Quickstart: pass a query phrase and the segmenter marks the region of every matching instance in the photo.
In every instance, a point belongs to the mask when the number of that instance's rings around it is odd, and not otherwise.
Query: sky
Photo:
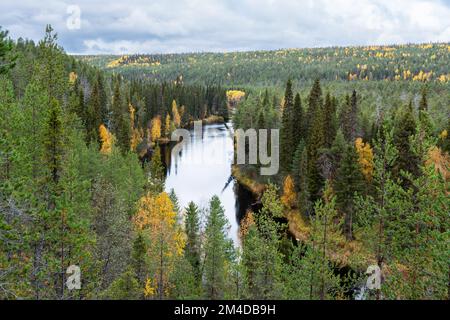
[[[0,0],[0,26],[9,31],[12,38],[23,37],[37,41],[43,37],[46,24],[51,24],[59,36],[59,42],[68,53],[79,54],[177,53],[181,52],[265,50],[289,48],[406,43],[450,42],[450,0],[248,0],[62,0]]]

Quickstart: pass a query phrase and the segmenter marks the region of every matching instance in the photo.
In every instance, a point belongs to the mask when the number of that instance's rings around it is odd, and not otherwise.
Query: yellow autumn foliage
[[[171,132],[171,123],[172,123],[171,119],[170,114],[168,114],[166,115],[165,124],[165,130],[164,134],[165,136],[169,136]]]
[[[244,91],[236,90],[228,90],[226,93],[227,99],[230,100],[239,100],[245,96],[245,92]]]
[[[175,100],[173,100],[172,105],[172,110],[173,122],[176,128],[179,128],[181,124],[181,118],[180,114],[178,110],[177,104]]]
[[[288,208],[294,208],[296,205],[297,199],[297,195],[295,189],[294,181],[290,175],[288,175],[285,179],[283,185],[283,194],[281,197],[281,202]]]
[[[110,154],[112,150],[112,147],[114,143],[114,137],[102,123],[99,127],[99,134],[101,141],[101,147],[100,152],[103,154]]]
[[[136,230],[142,232],[143,236],[152,244],[148,249],[147,253],[151,262],[150,270],[152,274],[150,278],[159,279],[156,283],[152,285],[151,281],[147,281],[145,290],[149,296],[158,288],[162,288],[163,292],[167,293],[167,289],[170,288],[170,275],[173,270],[178,257],[183,254],[185,243],[184,235],[177,223],[177,215],[174,209],[173,204],[168,194],[164,192],[156,195],[149,192],[139,200],[138,209],[132,220]]]
[[[373,158],[373,151],[369,143],[364,143],[362,139],[363,138],[357,138],[355,141],[355,145],[359,158],[359,163],[361,167],[361,170],[366,180],[370,182],[372,180],[374,167]]]
[[[147,298],[152,298],[156,295],[157,289],[157,282],[147,277],[144,289],[144,297]],[[154,285],[151,283],[154,282]]]
[[[74,84],[77,79],[78,76],[77,75],[75,72],[70,72],[69,77],[69,82],[72,86]]]
[[[158,115],[157,117],[153,118],[151,122],[151,141],[156,142],[161,136],[161,119]]]

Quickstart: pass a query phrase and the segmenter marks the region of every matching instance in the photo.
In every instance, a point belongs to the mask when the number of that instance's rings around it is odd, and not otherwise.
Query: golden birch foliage
[[[147,277],[144,289],[144,294],[145,298],[152,298],[156,295],[157,291],[157,283],[156,281],[152,281],[152,279],[148,278]]]
[[[143,139],[143,135],[142,131],[139,130],[135,128],[135,129],[132,130],[131,140],[130,143],[130,147],[131,151],[136,151],[137,146],[141,143]]]
[[[114,141],[114,137],[102,123],[99,127],[99,133],[101,141],[101,147],[100,152],[103,154],[110,154],[112,150],[112,148]]]
[[[228,101],[238,101],[245,96],[245,92],[244,91],[236,90],[228,90],[226,93],[226,94]]]
[[[135,109],[130,102],[129,106],[130,122],[131,129],[134,129],[135,113]]]
[[[165,124],[165,136],[169,136],[171,132],[171,118],[169,114],[166,115]]]
[[[142,232],[151,245],[148,250],[148,255],[152,264],[150,278],[156,279],[156,284],[149,283],[147,290],[149,295],[153,290],[161,290],[167,295],[167,289],[171,286],[169,282],[171,272],[174,270],[174,265],[178,257],[182,255],[185,244],[184,236],[181,229],[177,223],[177,219],[173,204],[168,194],[164,192],[155,195],[150,192],[140,199],[137,212],[133,218],[133,222],[137,230]]]
[[[175,100],[173,100],[172,105],[172,110],[173,122],[176,128],[179,128],[181,124],[181,118],[180,114],[178,110],[177,104]]]
[[[282,203],[288,208],[292,208],[296,206],[297,196],[295,189],[294,182],[291,176],[289,174],[285,179],[283,185],[283,194],[281,198]]]
[[[131,135],[130,142],[130,150],[132,151],[136,151],[137,146],[140,144],[143,139],[143,134],[139,129],[135,128],[135,111],[136,111],[132,104],[130,102],[129,106],[130,122]]]
[[[355,145],[359,158],[359,163],[361,167],[361,170],[364,176],[367,181],[371,181],[373,176],[374,165],[373,160],[373,151],[369,143],[364,143],[362,139],[363,138],[357,138],[355,141]]]
[[[151,124],[151,141],[156,142],[161,136],[161,119],[158,115],[157,117],[153,118]]]

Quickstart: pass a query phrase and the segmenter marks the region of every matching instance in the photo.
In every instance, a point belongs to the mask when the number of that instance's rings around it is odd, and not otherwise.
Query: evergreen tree
[[[201,279],[200,260],[200,251],[201,247],[200,236],[200,231],[199,210],[194,202],[189,202],[187,209],[186,207],[185,226],[185,231],[187,238],[185,250],[184,254],[187,261],[191,264],[194,275],[198,283]]]
[[[287,81],[284,99],[284,105],[283,109],[281,129],[280,136],[280,155],[281,167],[283,172],[287,173],[290,169],[292,162],[293,155],[295,151],[295,146],[293,133],[294,131],[293,115],[294,113],[293,111],[294,105],[292,89],[292,83],[290,79]]]
[[[156,193],[161,193],[164,189],[164,168],[162,164],[161,157],[161,153],[159,145],[156,145],[154,149],[149,167],[148,187],[151,192]]]
[[[133,245],[131,259],[131,264],[134,272],[140,284],[143,284],[145,280],[146,267],[145,256],[146,258],[147,247],[143,235],[139,232],[134,240]]]
[[[402,179],[402,185],[405,187],[411,186],[406,177],[402,176],[401,172],[410,172],[414,177],[418,175],[419,158],[411,147],[410,141],[417,131],[415,119],[411,100],[407,107],[400,110],[395,122],[394,143],[398,151],[398,156],[394,168],[394,172],[397,177]]]
[[[311,202],[315,202],[320,196],[321,190],[324,184],[324,179],[321,173],[319,166],[319,159],[321,150],[325,145],[325,134],[323,124],[324,114],[323,110],[319,104],[314,114],[313,122],[310,130],[308,143],[307,146],[307,162],[308,168],[307,172],[308,182],[308,187],[311,198]]]
[[[39,42],[38,60],[40,62],[34,66],[36,66],[36,75],[38,80],[42,85],[49,99],[48,103],[50,104],[52,99],[54,98],[58,100],[60,104],[63,103],[64,92],[67,88],[68,83],[67,79],[68,75],[65,69],[65,63],[62,49],[58,46],[57,41],[58,37],[51,26],[47,25],[45,30],[46,34],[43,40]]]
[[[310,217],[311,231],[311,236],[309,240],[307,252],[302,266],[309,274],[309,299],[323,299],[336,298],[340,293],[340,287],[339,278],[335,275],[328,259],[331,253],[335,252],[341,241],[341,221],[335,208],[335,198],[332,194],[331,185],[327,183],[324,193],[324,200],[319,199],[315,205],[315,215]]]
[[[257,226],[254,224],[249,227],[248,231],[243,240],[243,247],[242,262],[244,273],[244,297],[248,299],[278,299],[282,298],[282,288],[281,279],[283,264],[283,258],[278,249],[280,241],[277,233],[278,227],[276,223],[263,214],[258,220],[258,224],[262,232],[259,231]]]
[[[306,133],[304,127],[305,127],[304,120],[303,110],[299,93],[298,92],[295,96],[293,111],[292,128],[292,134],[294,146],[296,149],[301,140],[307,138],[305,137]],[[294,151],[295,153],[295,148]]]
[[[324,114],[323,125],[324,129],[325,137],[324,147],[330,148],[335,138],[336,134],[336,111],[335,100],[331,97],[329,93],[327,93],[325,101],[324,110]]]
[[[62,168],[62,160],[64,149],[64,144],[63,129],[61,115],[61,109],[57,100],[53,99],[51,102],[49,111],[47,116],[46,125],[43,135],[44,135],[44,161],[47,173],[47,178],[46,183],[48,190],[49,209],[54,209],[55,196],[59,194],[58,184]]]
[[[8,31],[4,31],[0,29],[0,74],[2,74],[6,73],[15,66],[15,61],[17,58],[17,56],[13,56],[11,55],[12,47],[12,41],[11,41],[7,39],[8,33]]]
[[[315,121],[316,114],[321,112],[317,111],[320,110],[322,106],[322,91],[319,79],[316,79],[310,92],[308,99],[308,109],[306,115],[306,124],[305,129],[309,136],[309,133]]]
[[[352,97],[346,96],[346,101],[344,105],[340,115],[341,127],[345,138],[347,142],[353,143],[357,137],[358,131],[358,114],[357,95],[354,89],[351,96]]]
[[[204,291],[207,299],[219,299],[224,296],[226,275],[225,276],[226,265],[229,260],[229,252],[232,245],[231,240],[227,238],[228,230],[228,222],[225,216],[223,208],[218,197],[217,196],[213,196],[210,202],[209,213],[206,224],[204,244],[204,257],[203,261],[204,277]]]
[[[97,79],[94,83],[90,98],[88,105],[86,121],[86,139],[88,143],[96,143],[94,144],[100,143],[100,138],[98,134],[98,129],[102,122],[102,103],[101,99],[100,86]]]
[[[354,146],[349,144],[348,144],[342,156],[334,185],[337,197],[337,203],[340,210],[344,215],[345,219],[344,224],[344,232],[348,240],[353,240],[353,227],[352,227],[355,216],[354,196],[356,192],[361,192],[364,184],[364,178],[362,175],[361,168],[358,161],[358,155]]]

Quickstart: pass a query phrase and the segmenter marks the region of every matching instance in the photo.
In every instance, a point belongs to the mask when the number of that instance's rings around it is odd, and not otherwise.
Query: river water
[[[238,246],[238,222],[251,202],[251,195],[239,185],[231,175],[231,168],[234,156],[232,123],[225,124],[211,124],[203,126],[201,134],[194,134],[193,129],[189,139],[183,143],[180,152],[172,152],[173,146],[162,149],[166,170],[166,179],[165,188],[167,192],[174,189],[179,201],[180,208],[184,208],[191,200],[201,208],[207,208],[210,200],[213,195],[219,196],[230,226],[229,236]]]

